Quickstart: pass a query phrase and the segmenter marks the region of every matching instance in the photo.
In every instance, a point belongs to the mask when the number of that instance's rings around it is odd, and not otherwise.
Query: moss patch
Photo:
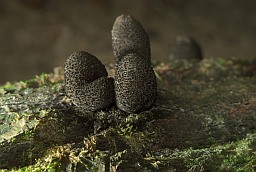
[[[8,83],[0,88],[0,170],[5,171],[133,171],[249,171],[255,171],[256,115],[256,84],[255,73],[252,62],[238,59],[206,59],[199,63],[194,63],[187,61],[177,61],[170,64],[156,64],[154,69],[158,79],[158,96],[154,107],[149,110],[135,114],[124,113],[114,106],[97,112],[80,112],[65,95],[62,83],[63,79],[61,69],[57,70],[52,74],[43,74],[31,80],[14,83]],[[109,71],[114,71],[110,67]]]

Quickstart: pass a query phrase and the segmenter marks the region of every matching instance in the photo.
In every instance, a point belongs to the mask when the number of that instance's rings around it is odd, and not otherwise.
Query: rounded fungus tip
[[[129,15],[122,15],[118,17],[117,17],[115,21],[111,32],[112,34],[112,45],[113,51],[116,61],[117,64],[123,56],[129,53],[131,53],[135,52],[140,55],[144,58],[148,60],[148,63],[150,63],[150,58],[151,54],[150,49],[150,43],[148,35],[138,20]]]
[[[150,108],[154,103],[156,99],[157,91],[157,87],[156,78],[152,67],[151,66],[151,61],[150,42],[149,37],[141,24],[136,19],[129,15],[120,15],[114,23],[112,31],[112,45],[114,54],[116,61],[115,88],[116,104],[118,108],[126,112],[131,113],[135,113]]]
[[[79,51],[72,53],[66,61],[64,67],[64,78],[66,93],[68,97],[72,99],[75,105],[82,108],[84,110],[89,111],[93,111],[104,108],[108,106],[113,103],[114,97],[114,88],[113,79],[107,77],[107,72],[104,65],[94,56],[84,51]]]
[[[171,60],[179,59],[196,60],[200,60],[203,58],[201,49],[199,45],[192,37],[186,36],[177,36],[176,39],[175,43],[172,46],[170,51],[169,58]]]

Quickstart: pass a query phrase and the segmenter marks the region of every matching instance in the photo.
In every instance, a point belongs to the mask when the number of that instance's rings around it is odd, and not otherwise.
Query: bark
[[[154,107],[146,111],[135,114],[129,114],[121,111],[114,106],[97,112],[85,113],[78,111],[65,95],[62,82],[64,77],[58,73],[40,75],[31,80],[12,84],[8,83],[0,88],[0,169],[13,169],[38,171],[42,170],[71,171],[173,171],[233,171],[238,169],[242,171],[254,171],[256,166],[256,95],[255,63],[239,59],[206,59],[199,63],[194,63],[187,61],[177,61],[170,64],[156,64],[154,68],[158,79],[158,96]],[[108,69],[111,74],[112,69]]]

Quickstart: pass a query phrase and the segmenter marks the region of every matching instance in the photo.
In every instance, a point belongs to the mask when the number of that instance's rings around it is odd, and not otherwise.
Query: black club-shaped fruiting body
[[[115,57],[116,63],[118,63],[122,57],[129,53],[135,53],[135,52],[140,55],[148,61],[148,63],[151,63],[150,60],[151,53],[150,48],[150,43],[149,38],[146,32],[140,22],[136,20],[136,19],[129,15],[122,15],[118,17],[117,17],[114,23],[112,31],[112,42],[113,52]]]
[[[64,76],[66,93],[68,97],[72,99],[73,102],[76,106],[84,111],[94,111],[105,108],[109,106],[113,103],[114,97],[114,82],[112,78],[107,78],[107,72],[103,64],[94,56],[86,52],[82,51],[79,51],[72,54],[66,61],[64,67]]]
[[[134,53],[131,53],[124,56],[118,64],[118,67],[116,71],[115,80],[116,104],[118,108],[122,110],[130,113],[134,113],[140,111],[145,110],[151,107],[154,103],[156,98],[157,90],[156,80],[154,72],[150,64],[147,63],[145,59],[138,54]]]
[[[75,90],[75,96],[73,96],[72,100],[75,105],[82,111],[94,111],[106,108],[113,104],[114,96],[114,79],[112,78],[105,77],[101,77],[90,83],[89,83],[85,86]]]
[[[171,60],[179,59],[196,60],[201,60],[203,57],[201,49],[198,43],[192,38],[188,36],[178,36],[176,37],[176,41],[174,44],[171,48],[169,56],[170,61]]]
[[[149,38],[147,34],[141,24],[137,20],[132,17],[128,15],[120,15],[116,20],[113,26],[112,33],[112,45],[114,54],[116,61],[115,68],[116,66],[115,83],[116,105],[120,109],[129,113],[135,113],[152,107],[156,99],[157,92],[157,88],[156,79],[153,69],[151,66],[151,60],[150,43]]]
[[[115,100],[117,107],[126,112],[131,113],[135,113],[152,107],[156,99],[157,89],[156,79],[153,68],[151,66],[150,42],[147,34],[139,21],[128,15],[120,15],[115,22],[112,31],[112,45],[114,54],[116,61],[115,66],[116,68],[115,81],[111,78],[107,78],[107,72],[104,66],[97,58],[90,54],[83,51],[79,51],[72,54],[67,60],[65,64],[64,71],[66,94],[81,111],[96,111],[110,106]]]

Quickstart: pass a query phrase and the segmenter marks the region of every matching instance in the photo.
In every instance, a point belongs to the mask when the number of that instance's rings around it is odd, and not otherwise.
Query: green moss
[[[255,147],[256,139],[256,134],[248,134],[246,138],[235,142],[222,145],[218,145],[207,148],[199,149],[195,149],[191,148],[182,150],[171,150],[165,149],[160,152],[153,152],[145,157],[145,162],[137,159],[139,156],[126,149],[125,153],[122,151],[113,154],[112,160],[116,161],[117,159],[124,160],[124,153],[126,158],[132,155],[136,161],[141,161],[141,165],[144,164],[144,168],[151,172],[154,169],[160,171],[165,171],[169,169],[183,169],[182,171],[198,172],[209,171],[245,171],[243,172],[255,171],[256,165],[256,151]],[[109,156],[109,152],[99,150],[92,152],[82,149],[76,154],[69,145],[62,147],[57,147],[48,151],[46,156],[38,160],[36,164],[18,169],[12,169],[13,172],[25,171],[59,171],[69,167],[72,171],[87,170],[96,171],[101,167],[106,165],[103,160]],[[69,153],[67,158],[67,153]],[[70,165],[65,165],[65,163]]]
[[[13,83],[8,83],[0,88],[0,167],[9,171],[108,171],[111,169],[137,171],[233,171],[251,171],[255,170],[256,127],[255,104],[256,81],[251,66],[251,62],[246,60],[217,58],[219,59],[206,59],[199,63],[192,63],[186,60],[174,62],[168,65],[159,63],[155,68],[158,78],[159,87],[157,100],[153,108],[137,114],[129,114],[121,111],[114,106],[101,111],[81,114],[65,95],[62,86],[63,76],[51,74],[42,74],[28,81]]]
[[[242,171],[244,172],[255,171],[256,167],[256,134],[248,134],[246,138],[236,142],[220,145],[212,146],[208,148],[199,149],[195,149],[191,148],[182,150],[170,150],[166,149],[159,152],[154,152],[154,154],[145,158],[153,164],[155,168],[161,171],[165,171],[169,168],[179,168],[183,169],[182,171],[198,172],[209,171]],[[178,167],[177,165],[178,164],[182,167]]]
[[[1,87],[3,89],[7,91],[12,91],[16,89],[16,86],[15,85],[10,83],[11,82],[7,82],[6,84]]]
[[[248,134],[247,138],[232,144],[230,144],[227,146],[230,152],[233,152],[230,154],[224,155],[223,160],[221,166],[222,168],[230,171],[234,170],[235,171],[241,171],[247,172],[251,171],[252,172],[256,170],[256,134]]]

